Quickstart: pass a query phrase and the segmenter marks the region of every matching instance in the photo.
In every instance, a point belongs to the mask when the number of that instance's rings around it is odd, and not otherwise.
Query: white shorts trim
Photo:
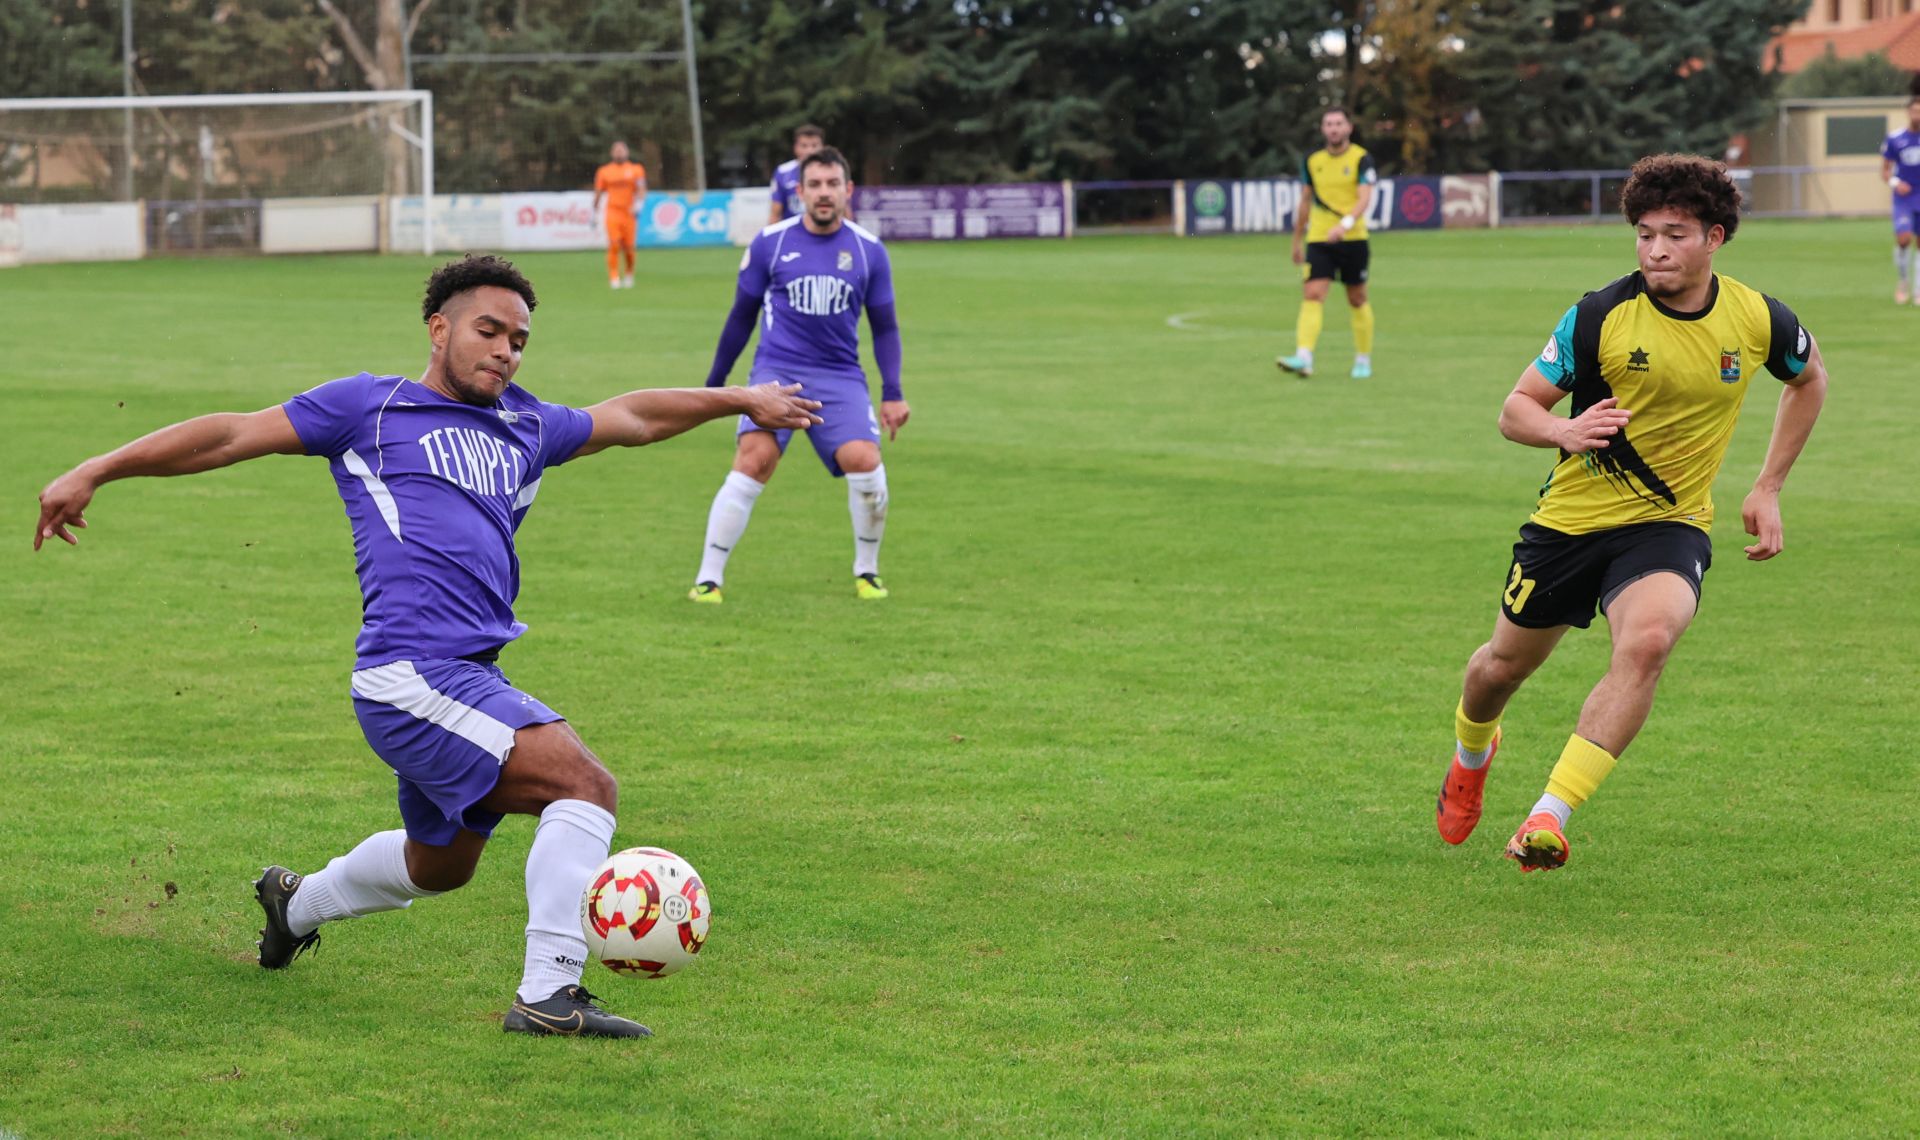
[[[514,743],[515,729],[479,710],[461,703],[433,689],[409,661],[400,661],[352,673],[352,692],[356,696],[401,710],[463,738],[504,763]]]

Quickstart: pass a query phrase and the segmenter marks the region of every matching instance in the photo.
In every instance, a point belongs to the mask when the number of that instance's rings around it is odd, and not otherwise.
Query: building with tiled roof
[[[1882,52],[1895,65],[1905,70],[1920,72],[1920,0],[1814,0],[1806,16],[1790,25],[1773,43],[1769,55],[1783,73],[1798,72],[1830,50],[1840,59],[1851,59]]]

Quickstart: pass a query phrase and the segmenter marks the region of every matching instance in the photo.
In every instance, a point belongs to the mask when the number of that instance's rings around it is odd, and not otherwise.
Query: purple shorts
[[[398,775],[398,805],[409,839],[431,846],[447,846],[461,829],[489,836],[503,816],[476,806],[494,789],[518,729],[565,719],[536,699],[513,688],[498,666],[463,658],[397,662],[353,672],[352,691],[356,715],[372,748]]]
[[[1896,197],[1893,202],[1893,225],[1895,234],[1920,232],[1920,195],[1904,199]]]
[[[881,438],[880,428],[866,380],[844,376],[783,370],[778,372],[754,373],[749,385],[774,382],[803,384],[800,396],[822,402],[818,413],[824,422],[807,430],[808,438],[822,463],[835,478],[844,475],[835,457],[837,450],[849,441],[864,440],[879,445]],[[783,455],[793,434],[792,429],[772,432]],[[741,416],[737,436],[760,430],[749,418]]]

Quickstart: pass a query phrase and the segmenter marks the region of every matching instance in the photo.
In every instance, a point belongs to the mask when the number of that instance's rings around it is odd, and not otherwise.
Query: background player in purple
[[[1916,278],[1916,262],[1920,257],[1916,250],[1920,243],[1920,95],[1915,95],[1907,105],[1908,129],[1890,134],[1882,148],[1883,174],[1892,192],[1892,207],[1896,246],[1894,255],[1897,277],[1896,304],[1920,303],[1920,278]]]
[[[579,984],[586,954],[577,911],[587,879],[607,854],[615,827],[616,781],[559,714],[511,686],[495,663],[500,649],[526,631],[511,609],[520,583],[514,536],[549,468],[606,448],[654,443],[717,417],[740,412],[769,428],[806,427],[814,405],[787,387],[634,391],[583,410],[544,402],[512,383],[527,342],[535,296],[526,279],[506,261],[481,255],[442,266],[428,281],[423,310],[432,348],[421,379],[364,373],[324,384],[259,413],[205,415],[164,428],[74,468],[44,489],[33,546],[55,537],[70,543],[97,488],[118,478],[191,474],[277,453],[327,457],[351,525],[364,612],[351,688],[355,711],[369,744],[396,771],[402,828],[375,834],[310,876],[269,866],[255,886],[267,922],[258,947],[261,966],[281,969],[318,940],[319,924],[395,909],[468,883],[495,825],[508,813],[539,817],[526,866],[528,920],[523,977],[503,1023],[507,1031],[540,1035],[647,1036],[645,1026],[604,1012]]]
[[[878,574],[878,556],[886,522],[888,495],[879,442],[883,425],[892,439],[911,415],[900,384],[901,347],[889,258],[878,237],[844,216],[853,190],[847,161],[836,149],[826,146],[801,162],[805,214],[764,228],[743,255],[735,302],[722,331],[707,385],[722,386],[758,322],[761,332],[748,384],[799,383],[806,397],[820,402],[822,423],[807,433],[816,453],[832,475],[846,477],[855,542],[855,595],[864,599],[884,599],[888,593]],[[702,561],[690,599],[719,604],[727,561],[745,530],[755,501],[771,477],[792,435],[741,419],[735,461],[710,510]],[[882,402],[877,419],[858,351],[858,323],[865,305],[882,382]]]
[[[802,162],[824,146],[824,131],[814,124],[804,124],[794,130],[793,141],[793,158],[777,166],[770,185],[771,200],[770,204],[769,225],[802,214],[800,192],[800,171]]]

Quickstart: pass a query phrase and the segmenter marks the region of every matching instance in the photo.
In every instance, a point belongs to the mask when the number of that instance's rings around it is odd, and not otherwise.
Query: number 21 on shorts
[[[1536,580],[1524,577],[1521,565],[1516,561],[1512,567],[1510,579],[1503,596],[1504,601],[1511,612],[1517,614],[1522,611],[1536,585]]]

